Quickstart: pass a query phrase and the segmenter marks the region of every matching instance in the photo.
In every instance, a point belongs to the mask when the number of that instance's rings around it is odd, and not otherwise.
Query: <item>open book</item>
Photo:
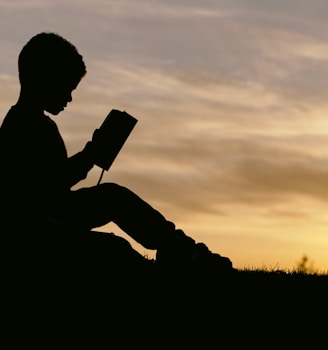
[[[97,137],[93,142],[95,142],[95,148],[96,152],[95,160],[95,164],[104,170],[108,171],[121,149],[131,132],[135,126],[138,120],[129,114],[124,111],[113,109],[107,116],[103,122],[98,130]]]

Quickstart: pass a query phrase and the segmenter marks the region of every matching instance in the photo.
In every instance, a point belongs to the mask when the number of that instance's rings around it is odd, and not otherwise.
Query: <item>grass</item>
[[[60,343],[56,348],[81,348],[96,349],[101,348],[127,349],[139,347],[152,349],[242,349],[247,347],[265,349],[293,349],[304,348],[306,338],[311,338],[311,343],[305,347],[311,349],[322,348],[322,344],[326,344],[326,321],[328,313],[328,274],[308,269],[306,264],[300,264],[295,270],[246,268],[237,270],[233,273],[224,273],[211,269],[179,270],[173,267],[172,271],[162,271],[140,268],[119,253],[109,262],[108,245],[89,243],[77,248],[75,243],[62,245],[60,240],[59,250],[36,250],[38,254],[33,254],[25,248],[16,255],[20,259],[17,265],[11,255],[2,274],[2,317],[7,328],[14,333],[9,340],[23,339],[25,348],[29,342],[34,346],[40,341],[43,349],[54,348],[55,341]],[[85,338],[91,338],[93,344],[86,347]],[[100,340],[101,346],[94,345]],[[10,334],[6,329],[3,334]]]
[[[161,339],[167,348],[185,349],[189,348],[210,349],[241,349],[246,347],[264,349],[278,348],[283,349],[291,349],[304,348],[308,337],[311,342],[306,348],[317,349],[316,342],[320,342],[326,335],[326,322],[328,311],[328,275],[320,273],[291,270],[246,268],[238,270],[232,274],[224,274],[200,271],[196,273],[177,273],[160,275],[155,278],[138,278],[140,285],[136,288],[136,283],[122,283],[119,295],[126,302],[131,294],[126,292],[131,284],[134,288],[133,303],[127,307],[128,314],[138,315],[138,323],[143,330],[156,339]],[[172,348],[172,344],[180,345]]]
[[[161,272],[137,269],[129,264],[118,265],[111,268],[102,264],[102,260],[92,256],[93,264],[73,264],[69,267],[66,263],[55,273],[43,267],[33,280],[28,273],[28,279],[16,278],[5,286],[9,293],[3,299],[9,311],[5,322],[22,338],[22,331],[28,330],[29,341],[35,345],[43,339],[42,348],[46,349],[59,342],[57,348],[81,348],[98,349],[102,348],[127,349],[139,347],[149,349],[240,349],[249,348],[268,349],[275,348],[282,349],[321,348],[326,336],[326,329],[328,290],[328,276],[320,273],[293,270],[245,268],[227,274],[206,270]],[[86,346],[86,338],[92,341],[92,345]],[[24,344],[29,343],[24,335]]]
[[[241,273],[256,273],[263,274],[276,275],[293,276],[297,275],[298,276],[302,276],[306,278],[309,277],[328,277],[328,271],[319,270],[304,268],[296,267],[292,269],[282,269],[277,267],[269,268],[264,267],[260,268],[254,267],[245,267],[237,270]]]

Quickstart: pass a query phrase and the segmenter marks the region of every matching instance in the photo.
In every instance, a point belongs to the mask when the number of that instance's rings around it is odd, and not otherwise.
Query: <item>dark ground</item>
[[[296,349],[300,348],[319,349],[327,347],[328,294],[328,276],[264,271],[236,271],[229,273],[207,268],[180,270],[176,268],[165,271],[154,268],[146,269],[121,259],[108,261],[106,245],[100,249],[87,245],[77,248],[67,244],[66,249],[20,252],[3,264],[2,283],[2,325],[3,343],[7,338],[11,345],[2,348],[34,348],[77,349],[81,347],[89,349],[127,349],[138,347],[145,349],[238,349],[242,348],[279,349]]]
[[[17,335],[11,339],[15,342],[24,339],[24,344],[38,345],[47,350],[50,346],[76,349],[87,344],[89,349],[111,348],[116,349],[128,349],[134,347],[157,349],[167,348],[174,349],[225,349],[254,348],[269,349],[278,347],[292,349],[302,348],[317,349],[325,348],[327,334],[328,276],[296,275],[289,275],[281,273],[251,272],[239,271],[232,275],[207,275],[206,273],[162,274],[145,273],[133,271],[111,272],[100,269],[96,273],[74,274],[69,269],[57,275],[20,280],[19,287],[12,291],[5,325]]]

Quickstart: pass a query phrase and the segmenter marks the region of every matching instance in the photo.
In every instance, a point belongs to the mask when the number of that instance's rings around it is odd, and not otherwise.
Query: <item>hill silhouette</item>
[[[140,346],[153,349],[163,348],[182,349],[196,348],[205,349],[219,348],[232,349],[248,346],[264,349],[276,346],[280,348],[297,348],[297,344],[305,345],[305,338],[311,338],[312,349],[326,331],[320,329],[324,326],[327,313],[328,275],[256,270],[234,270],[228,273],[206,267],[157,269],[154,261],[149,260],[147,265],[135,263],[139,257],[131,256],[125,240],[116,239],[116,245],[103,244],[110,235],[95,232],[94,236],[83,239],[75,237],[53,237],[47,248],[39,249],[43,244],[17,247],[11,261],[17,263],[8,265],[2,277],[3,318],[6,322],[3,331],[8,328],[16,334],[24,335],[24,344],[42,344],[43,349],[54,347],[78,348],[82,346],[92,349],[105,348],[130,348]]]

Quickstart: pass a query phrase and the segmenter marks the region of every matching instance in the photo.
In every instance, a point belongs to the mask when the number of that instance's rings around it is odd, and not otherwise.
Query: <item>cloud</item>
[[[210,213],[224,215],[226,205],[237,204],[270,205],[274,202],[292,201],[305,196],[325,201],[325,156],[327,149],[324,132],[318,126],[324,122],[324,106],[320,113],[314,113],[311,108],[317,108],[307,96],[295,104],[295,96],[286,95],[259,83],[245,83],[221,78],[207,71],[177,70],[170,76],[164,70],[123,64],[115,61],[91,61],[89,75],[82,84],[82,92],[76,92],[77,99],[69,117],[72,132],[77,116],[88,125],[88,136],[112,107],[125,109],[139,118],[140,122],[115,164],[110,176],[113,180],[133,187],[162,208],[176,207],[184,217],[197,213]]]
[[[17,9],[21,10],[26,9],[32,9],[39,8],[46,5],[47,7],[47,1],[37,0],[17,0],[13,1],[9,0],[0,0],[0,5],[2,9],[10,9],[8,10]]]
[[[4,116],[7,112],[11,105],[13,105],[16,101],[18,97],[19,89],[19,85],[18,78],[15,76],[9,74],[1,73],[0,74],[0,123],[1,123]]]
[[[127,186],[180,222],[220,238],[224,232],[234,233],[230,243],[236,245],[237,238],[246,245],[248,237],[253,237],[252,245],[264,231],[282,243],[293,245],[284,235],[295,228],[304,235],[313,229],[313,239],[317,239],[324,230],[326,201],[328,108],[326,96],[328,85],[328,56],[326,16],[328,5],[325,1],[240,1],[164,1],[54,1],[0,1],[0,21],[2,54],[0,58],[0,110],[3,116],[18,95],[16,55],[31,35],[44,30],[56,31],[71,40],[83,55],[89,72],[73,95],[74,102],[56,120],[64,137],[70,154],[80,150],[111,108],[125,109],[139,119],[139,123],[104,180],[114,181]],[[95,167],[84,184],[94,185],[100,173]],[[218,225],[220,234],[213,234]]]

